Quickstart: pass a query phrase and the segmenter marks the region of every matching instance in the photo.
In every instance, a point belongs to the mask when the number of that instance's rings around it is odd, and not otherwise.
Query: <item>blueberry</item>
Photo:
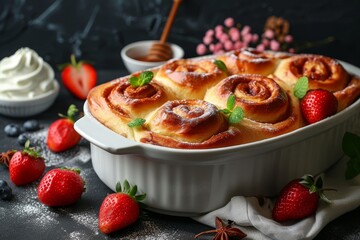
[[[4,131],[7,136],[12,137],[18,137],[21,133],[22,132],[21,127],[17,124],[12,124],[14,123],[10,124],[9,124],[5,126]]]
[[[0,188],[5,187],[3,186],[8,186],[7,182],[3,180],[0,180]]]
[[[25,146],[25,144],[28,139],[28,137],[26,133],[23,133],[19,135],[17,141],[18,139],[18,143],[22,146]]]
[[[12,197],[12,189],[8,186],[6,182],[2,180],[0,180],[0,199],[5,200],[10,200]]]
[[[38,120],[32,119],[33,120],[28,120],[24,122],[23,126],[26,132],[27,131],[36,131],[40,129],[40,125]]]

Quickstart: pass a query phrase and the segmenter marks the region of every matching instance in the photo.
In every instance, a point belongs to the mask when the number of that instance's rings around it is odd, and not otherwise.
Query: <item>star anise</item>
[[[16,151],[14,150],[9,150],[9,151],[1,153],[0,156],[0,164],[3,164],[8,167],[10,163],[10,161],[12,157]]]
[[[203,235],[216,233],[213,239],[214,240],[222,240],[237,239],[241,239],[247,236],[246,234],[239,229],[235,227],[231,227],[232,222],[230,221],[226,224],[218,217],[216,217],[215,221],[216,229],[202,232],[194,236],[196,237],[193,238],[197,238]]]

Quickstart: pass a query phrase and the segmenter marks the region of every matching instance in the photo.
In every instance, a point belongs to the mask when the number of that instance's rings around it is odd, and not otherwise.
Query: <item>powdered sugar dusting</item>
[[[48,131],[48,127],[44,127],[44,128],[38,131],[27,134],[32,146],[36,147],[40,151],[41,155],[45,160],[46,166],[55,166],[70,161],[76,161],[78,160],[84,163],[91,159],[89,147],[83,146],[85,143],[84,139],[75,147],[64,152],[59,153],[55,153],[50,150],[49,149],[46,144],[47,133]]]

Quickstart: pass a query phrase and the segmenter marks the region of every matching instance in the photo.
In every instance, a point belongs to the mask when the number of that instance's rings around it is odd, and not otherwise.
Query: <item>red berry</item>
[[[48,206],[65,206],[73,204],[77,202],[81,197],[84,190],[85,183],[83,179],[80,174],[80,171],[76,169],[61,168],[57,168],[52,170],[45,174],[40,183],[38,187],[38,199],[44,204]]]
[[[111,194],[106,197],[102,203],[100,208],[98,220],[99,228],[103,233],[108,234],[117,231],[126,227],[136,222],[139,217],[140,212],[140,208],[137,201],[140,201],[144,199],[146,195],[144,194],[140,195],[136,195],[137,189],[136,185],[131,187],[127,181],[124,182],[124,191],[122,191],[119,182],[116,188],[116,193]]]
[[[310,124],[314,123],[333,115],[337,112],[338,105],[338,101],[336,97],[330,92],[326,90],[322,89],[318,89],[314,90],[309,90],[301,101],[301,109],[304,117],[307,123]]]
[[[318,205],[319,199],[319,195],[325,201],[330,202],[326,198],[322,192],[322,182],[321,178],[314,179],[314,177],[310,175],[306,175],[301,179],[297,179],[290,182],[281,190],[280,194],[275,203],[272,214],[274,220],[278,222],[283,222],[289,220],[293,220],[302,219],[310,216],[316,212]]]
[[[71,63],[65,65],[65,66],[62,70],[61,74],[61,78],[64,85],[70,92],[78,98],[82,100],[86,99],[89,92],[96,84],[97,80],[97,75],[96,71],[93,66],[87,63],[81,61],[76,63],[75,55],[71,55]]]
[[[74,117],[76,112],[78,111],[74,104],[69,107],[68,116],[63,116],[66,118],[59,119],[52,123],[49,128],[47,136],[47,145],[50,150],[54,152],[61,152],[69,149],[77,145],[80,140],[81,140],[81,136],[75,131],[74,126],[74,121],[75,121]]]
[[[13,154],[10,160],[9,167],[10,178],[15,185],[23,185],[28,184],[40,178],[45,170],[45,162],[44,160],[35,149],[29,147],[30,143],[28,140],[23,151],[18,151]]]

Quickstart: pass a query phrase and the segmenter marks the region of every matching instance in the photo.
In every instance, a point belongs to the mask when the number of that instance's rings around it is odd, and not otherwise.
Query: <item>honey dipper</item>
[[[166,41],[172,25],[177,11],[180,4],[182,0],[174,0],[173,3],[172,7],[167,20],[164,28],[159,42],[154,43],[151,47],[148,52],[147,60],[155,62],[156,61],[166,61],[172,58],[173,54],[172,50],[170,46]]]

